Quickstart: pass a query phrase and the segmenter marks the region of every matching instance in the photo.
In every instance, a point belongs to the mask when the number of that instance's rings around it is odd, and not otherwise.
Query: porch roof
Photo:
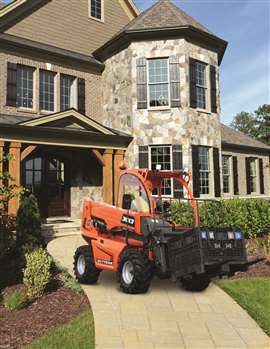
[[[80,129],[73,129],[56,127],[38,126],[11,125],[9,124],[0,123],[0,141],[24,143],[29,144],[62,146],[67,147],[85,148],[116,149],[125,150],[134,138],[129,135],[119,134],[107,134]]]

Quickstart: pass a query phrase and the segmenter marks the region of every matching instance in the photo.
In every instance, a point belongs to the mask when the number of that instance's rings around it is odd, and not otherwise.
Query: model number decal
[[[131,226],[134,226],[135,225],[135,221],[134,217],[123,215],[122,218],[121,223]]]
[[[114,262],[105,260],[99,259],[95,261],[100,264],[110,265],[113,265],[113,263]]]

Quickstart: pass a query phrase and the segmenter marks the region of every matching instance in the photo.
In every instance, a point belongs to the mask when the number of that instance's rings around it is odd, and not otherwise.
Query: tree
[[[270,104],[265,104],[261,106],[255,111],[255,113],[258,125],[258,139],[263,142],[269,145],[270,145]]]
[[[230,126],[235,129],[249,136],[257,138],[257,121],[253,114],[252,113],[244,112],[239,112],[234,118]]]

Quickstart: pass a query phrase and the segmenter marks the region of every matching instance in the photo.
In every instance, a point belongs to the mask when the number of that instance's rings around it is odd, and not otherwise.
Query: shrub
[[[214,228],[220,227],[241,229],[244,233],[246,237],[251,237],[255,238],[270,233],[270,201],[262,199],[240,199],[232,199],[216,201],[199,201],[199,208],[201,225],[211,229]],[[187,215],[189,203],[182,201],[184,202],[174,202],[172,210],[176,223],[183,225],[192,224],[192,215],[190,219]]]
[[[23,196],[21,199],[20,206],[17,215],[17,246],[19,247],[27,245],[29,249],[30,246],[35,247],[39,247],[44,245],[44,240],[41,233],[41,220],[37,200],[33,194],[28,195],[30,196]]]
[[[10,253],[15,247],[16,234],[15,233],[16,226],[15,223],[16,221],[15,217],[5,215],[1,215],[0,218],[0,259],[1,259]]]
[[[62,271],[60,275],[60,279],[63,284],[63,286],[70,289],[76,293],[80,293],[83,292],[83,291],[79,283],[66,271]]]
[[[51,264],[51,259],[45,250],[39,248],[25,255],[26,259],[26,267],[23,271],[23,282],[26,288],[27,296],[31,299],[35,299],[40,297],[43,295],[44,291],[50,280],[51,276],[50,270]]]
[[[13,311],[14,310],[19,310],[23,308],[27,305],[27,298],[24,292],[18,290],[6,295],[4,295],[3,300],[3,305],[8,309]]]

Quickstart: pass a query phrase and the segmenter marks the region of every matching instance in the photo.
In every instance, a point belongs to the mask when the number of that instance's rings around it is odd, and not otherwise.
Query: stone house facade
[[[118,178],[120,174],[119,165],[125,156],[128,167],[148,167],[154,169],[157,164],[163,169],[177,170],[188,169],[192,174],[194,195],[201,198],[270,196],[269,159],[270,147],[220,124],[220,96],[219,67],[228,44],[167,0],[160,0],[141,15],[132,0],[35,0],[17,0],[7,5],[0,5],[0,153],[9,152],[17,156],[11,168],[17,183],[27,187],[37,195],[43,216],[66,216],[79,217],[83,200],[90,197],[112,203],[116,195]],[[164,196],[181,197],[186,194],[171,181],[164,183]],[[17,210],[18,202],[12,201],[9,209],[13,214]]]

